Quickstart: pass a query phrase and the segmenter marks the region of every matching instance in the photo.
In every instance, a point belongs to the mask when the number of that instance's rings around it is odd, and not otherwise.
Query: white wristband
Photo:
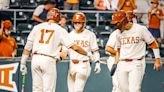
[[[24,55],[23,53],[21,60],[21,64],[24,64],[25,65],[27,60],[29,56],[30,55]]]
[[[159,49],[152,49],[154,54],[155,58],[160,58],[160,53]]]

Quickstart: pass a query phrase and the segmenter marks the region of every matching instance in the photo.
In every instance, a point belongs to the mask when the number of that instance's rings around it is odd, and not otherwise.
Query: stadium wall
[[[108,68],[107,68],[106,64],[102,64],[101,66],[102,70],[100,74],[96,74],[92,71],[90,78],[89,78],[85,88],[84,92],[111,92],[112,88],[111,78],[109,74]],[[142,92],[164,92],[164,70],[163,68],[161,72],[157,72],[153,70],[153,63],[147,63],[146,71],[145,74],[142,87]],[[58,76],[57,79],[57,83],[56,92],[67,92],[67,76],[68,66],[68,62],[59,62],[61,63],[57,64],[57,72]],[[12,66],[12,64],[14,64],[18,65],[15,74],[11,74],[13,75],[12,81],[16,83],[16,86],[18,90],[17,92],[21,92],[21,81],[22,79],[21,74],[19,71],[20,66],[19,65],[19,60],[13,59],[4,59],[0,60],[0,68],[1,82],[3,78],[7,78],[7,76],[3,76],[2,72],[1,71],[3,67],[8,65],[8,67]],[[32,92],[32,84],[31,71],[30,67],[31,63],[29,61],[27,64],[28,69],[28,73],[26,76],[25,88],[25,92]],[[0,82],[0,92],[12,92],[8,90],[7,89],[3,90],[5,88]],[[93,69],[94,68],[94,64],[92,64],[92,69]]]

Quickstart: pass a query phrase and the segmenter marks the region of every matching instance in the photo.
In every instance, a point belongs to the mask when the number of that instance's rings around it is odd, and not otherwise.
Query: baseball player
[[[80,46],[84,49],[89,53],[93,53],[94,57],[94,60],[92,57],[92,61],[96,62],[94,71],[97,73],[99,73],[101,70],[99,60],[100,62],[100,55],[98,51],[99,49],[97,44],[96,37],[94,33],[85,28],[86,22],[86,17],[83,12],[79,12],[74,14],[72,21],[74,25],[75,30],[71,31],[70,36],[72,41],[73,40],[76,44],[76,45]],[[90,76],[91,70],[90,62],[91,60],[87,57],[83,55],[81,55],[71,49],[69,49],[70,62],[69,66],[68,77],[68,91],[71,92],[83,92],[86,82],[89,76]]]
[[[58,48],[60,44],[60,43],[69,48],[81,54],[91,56],[91,54],[88,54],[85,50],[78,46],[74,44],[74,43],[70,38],[66,30],[59,26],[58,23],[60,20],[60,12],[58,9],[54,8],[50,10],[47,15],[47,22],[42,23],[35,26],[34,27],[28,37],[27,43],[26,44],[22,55],[20,71],[23,73],[21,74],[25,74],[27,73],[26,62],[28,58],[28,56],[31,50],[33,55],[31,65],[32,74],[33,82],[33,92],[55,92],[56,84],[57,73],[56,72],[56,57],[58,54],[59,53]]]
[[[154,38],[145,26],[140,25],[135,23],[129,22],[128,21],[126,14],[124,11],[116,11],[113,15],[111,24],[115,24],[115,25],[120,32],[117,32],[117,36],[116,34],[117,39],[116,41],[117,51],[115,61],[115,63],[118,63],[117,66],[117,75],[118,81],[120,88],[121,92],[141,92],[141,87],[143,76],[144,75],[143,71],[145,67],[145,58],[146,43],[148,44],[153,51],[155,56],[155,60],[154,67],[155,70],[160,71],[161,67],[161,64],[159,51],[158,44],[157,44],[155,39]],[[118,61],[119,59],[119,62]]]
[[[116,30],[112,32],[109,37],[108,41],[106,45],[105,51],[109,54],[109,57],[107,61],[107,65],[110,72],[111,71],[112,80],[113,86],[112,92],[121,92],[119,88],[117,77],[116,71],[113,75],[112,72],[112,68],[115,68],[113,67],[117,65],[114,63],[115,58],[114,60],[114,56],[116,55],[116,35],[118,31],[119,33],[119,30]]]

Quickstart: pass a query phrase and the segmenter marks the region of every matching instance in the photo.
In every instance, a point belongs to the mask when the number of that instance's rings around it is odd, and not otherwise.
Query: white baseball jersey
[[[106,46],[107,48],[109,46],[115,49],[116,51],[117,47],[116,44],[117,40],[116,42],[118,32],[120,32],[120,30],[117,30],[113,31],[110,35],[107,43]],[[113,85],[112,92],[121,92],[119,88],[119,84],[117,78],[117,72],[115,72],[115,73],[112,77],[112,83]],[[115,61],[114,56],[110,55],[107,61],[107,65],[110,72],[113,64],[114,64],[114,59]]]
[[[85,28],[83,32],[79,34],[74,31],[76,30],[71,31],[70,36],[70,37],[74,42],[75,44],[81,47],[88,52],[94,51],[99,49],[97,43],[96,37],[94,33],[86,29]],[[85,56],[78,53],[70,49],[69,48],[70,52],[69,50],[70,59],[86,60],[90,59],[87,57],[89,56]]]
[[[71,39],[70,41],[69,33],[68,35],[67,31],[57,24],[53,23],[46,22],[35,26],[29,35],[27,40],[30,41],[34,42],[33,43],[32,53],[36,52],[38,53],[47,54],[45,55],[55,56],[58,52],[58,50],[57,50],[60,44],[60,43],[64,45],[68,48],[74,44],[74,43]]]
[[[115,49],[116,51],[116,44],[117,40],[116,42],[117,37],[116,37],[118,32],[120,31],[118,30],[116,30],[112,32],[109,37],[108,41],[106,45],[106,47],[109,46]]]
[[[152,35],[147,29],[146,27],[139,25],[135,23],[133,23],[132,28],[130,30],[126,30],[121,33],[117,35],[117,47],[120,48],[120,59],[138,59],[144,56],[145,56],[145,52],[146,46],[145,41],[148,44],[152,43],[154,41],[154,37]]]

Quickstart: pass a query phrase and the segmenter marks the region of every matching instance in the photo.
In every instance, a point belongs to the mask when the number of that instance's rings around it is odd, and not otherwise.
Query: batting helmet
[[[132,21],[133,18],[135,18],[135,15],[133,11],[127,11],[127,16],[130,22],[131,21]]]
[[[152,3],[158,4],[159,2],[159,0],[151,0],[151,4]]]
[[[114,12],[114,14],[112,15],[112,19],[111,24],[117,24],[117,23],[125,21],[127,18],[125,11],[118,11]]]
[[[53,20],[57,22],[61,21],[60,20],[60,10],[56,8],[52,8],[54,9],[50,9],[47,15],[47,20]]]
[[[12,22],[10,20],[6,20],[3,22],[4,28],[10,29],[11,25],[12,27]]]
[[[72,22],[81,22],[85,23],[86,21],[86,17],[84,13],[80,12],[76,13],[75,13],[72,19]]]

